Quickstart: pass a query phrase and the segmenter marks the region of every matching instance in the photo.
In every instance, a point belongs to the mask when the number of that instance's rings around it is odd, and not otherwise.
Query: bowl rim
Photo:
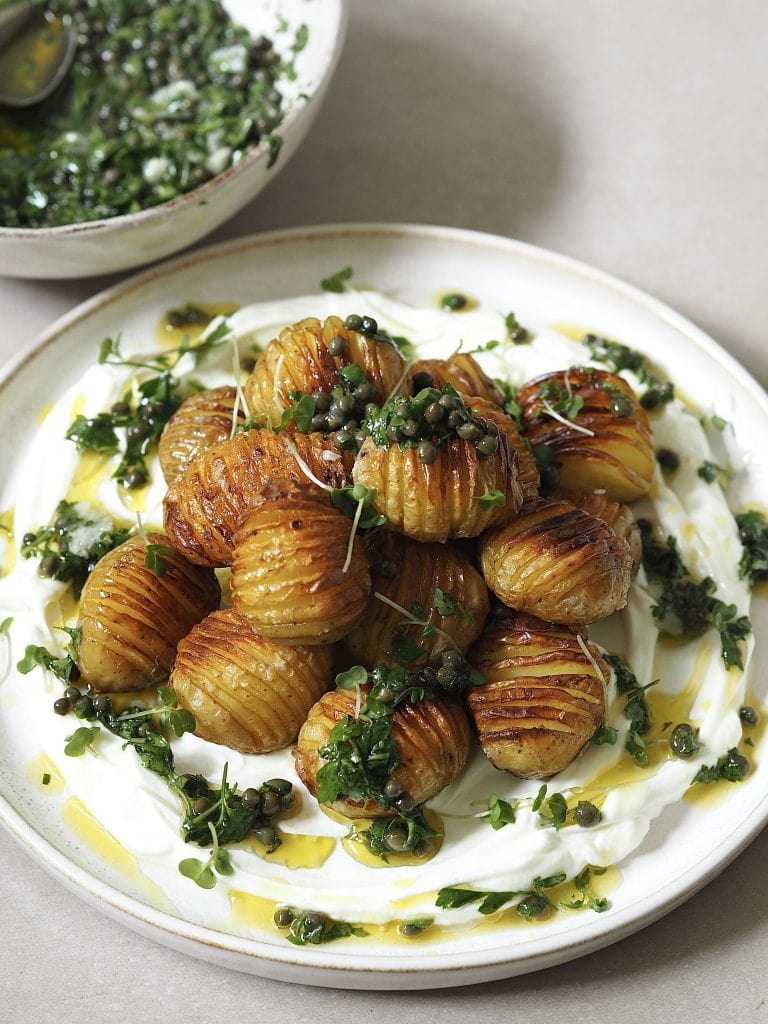
[[[174,208],[188,203],[203,202],[227,179],[237,177],[254,165],[269,157],[270,150],[269,141],[265,138],[254,147],[247,150],[241,159],[198,186],[161,203],[137,211],[89,221],[77,221],[60,225],[31,228],[13,227],[0,224],[0,242],[14,240],[23,241],[42,238],[59,239],[69,235],[90,234],[96,235],[128,226],[132,228],[168,215]],[[322,95],[338,64],[346,36],[351,0],[322,0],[335,10],[336,25],[332,45],[324,55],[324,64],[310,94],[300,92],[276,129],[282,135],[292,127],[318,95]]]

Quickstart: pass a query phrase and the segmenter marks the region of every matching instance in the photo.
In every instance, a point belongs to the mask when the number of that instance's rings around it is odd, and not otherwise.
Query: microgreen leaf
[[[14,616],[8,616],[0,622],[0,635],[7,635],[12,624],[14,620]]]
[[[338,688],[344,690],[351,690],[358,689],[366,684],[368,680],[368,671],[363,665],[356,665],[337,675],[335,681]]]
[[[504,493],[497,489],[489,489],[486,483],[483,494],[474,496],[473,500],[477,502],[482,509],[486,510],[494,506],[503,507],[506,505],[506,497]]]
[[[165,576],[168,568],[166,559],[174,556],[175,552],[171,547],[158,543],[148,543],[146,546],[144,565],[152,571],[159,579]]]
[[[66,740],[64,752],[67,756],[76,757],[83,756],[93,743],[100,730],[98,726],[90,727],[83,726],[75,730]]]
[[[515,810],[512,804],[493,794],[489,797],[488,808],[488,812],[482,816],[484,820],[488,822],[494,830],[498,830],[504,827],[508,824],[514,824],[516,820],[515,815]]]
[[[216,883],[215,875],[210,865],[210,861],[204,862],[195,858],[186,858],[179,863],[178,869],[181,874],[195,882],[200,888],[207,889],[211,889],[215,887]]]

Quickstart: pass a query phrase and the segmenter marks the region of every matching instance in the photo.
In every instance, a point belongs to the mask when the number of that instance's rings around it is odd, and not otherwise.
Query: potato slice
[[[402,450],[396,442],[389,447],[378,447],[370,437],[365,440],[353,467],[353,481],[376,490],[375,507],[387,518],[389,527],[416,540],[430,542],[477,536],[491,526],[507,522],[515,516],[522,502],[522,490],[518,479],[517,456],[504,435],[500,433],[498,450],[483,459],[474,444],[452,435],[440,446],[437,459],[431,464],[423,463],[414,448]],[[481,496],[493,490],[500,491],[504,499],[504,505],[488,504],[478,501]]]
[[[414,665],[438,661],[444,652],[457,649],[463,654],[480,634],[489,612],[488,590],[484,580],[467,555],[457,547],[437,544],[422,544],[386,530],[379,530],[367,545],[372,562],[371,569],[373,590],[411,612],[420,606],[424,611],[416,615],[440,631],[427,638],[422,637],[423,626],[403,626],[404,615],[372,594],[364,619],[345,638],[345,645],[355,660],[370,669],[380,663],[392,663],[390,652],[393,640],[397,638],[422,647],[425,656],[413,660]],[[461,602],[464,612],[459,609],[450,614],[441,614],[432,604],[438,591],[444,592],[455,602]]]
[[[293,445],[314,476],[334,488],[348,485],[352,457],[341,452],[321,435],[271,431],[264,429],[236,434],[230,439],[217,443],[197,457],[171,486],[164,500],[165,527],[170,543],[192,561],[198,564],[217,567],[230,565],[232,557],[233,537],[249,507],[269,480],[282,479],[311,486],[291,450]]]
[[[392,736],[399,748],[401,763],[391,776],[418,805],[433,798],[461,774],[469,757],[471,734],[466,714],[460,706],[439,700],[406,703],[399,705],[393,716]],[[318,787],[317,774],[323,762],[318,750],[327,742],[334,727],[347,716],[355,717],[356,693],[335,688],[325,694],[312,709],[300,732],[293,752],[297,773],[308,790],[315,796]],[[332,809],[348,817],[380,817],[390,812],[377,803],[350,798],[337,800],[331,805]],[[367,696],[368,687],[362,687],[361,701]]]
[[[633,560],[632,569],[632,577],[637,573],[642,557],[642,539],[633,512],[626,504],[612,501],[603,493],[586,494],[582,492],[557,489],[550,497],[564,499],[606,523],[618,536],[625,539],[629,545]]]
[[[140,689],[162,681],[169,675],[175,657],[177,644],[193,627],[219,605],[220,589],[214,571],[191,564],[178,554],[161,556],[164,569],[162,576],[145,565],[147,547],[143,538],[135,535],[111,551],[99,561],[83,587],[77,625],[82,632],[77,663],[82,679],[99,690],[110,692]],[[148,543],[168,546],[168,539],[161,534],[151,533],[147,537]]]
[[[468,691],[467,702],[483,751],[495,767],[523,778],[547,778],[567,767],[590,740],[603,722],[606,708],[605,688],[611,673],[597,648],[569,628],[529,616],[512,614],[494,625],[482,638],[473,652],[472,662],[485,677],[485,683]]]
[[[277,339],[270,342],[260,356],[244,387],[249,410],[254,415],[264,415],[273,423],[279,422],[282,412],[293,404],[291,394],[300,391],[311,393],[318,391],[330,392],[338,383],[337,370],[352,363],[360,365],[379,394],[373,401],[384,402],[402,378],[406,363],[395,344],[385,339],[377,340],[347,329],[340,318],[332,315],[322,323],[314,318],[308,318],[283,330]],[[331,355],[328,345],[336,336],[344,340],[344,352],[337,356]]]
[[[353,522],[330,503],[322,493],[317,494],[288,485],[276,484],[264,491],[247,514],[235,536],[232,562],[231,593],[233,607],[250,621],[259,635],[298,644],[330,644],[341,638],[357,624],[365,613],[371,588],[368,562],[359,534],[354,537],[349,565],[346,560]]]
[[[504,435],[517,456],[518,478],[525,500],[539,496],[540,476],[536,462],[529,446],[517,428],[512,418],[499,407],[488,400],[478,397],[471,397],[466,400],[466,406],[481,417],[494,423]]]
[[[417,360],[411,366],[409,375],[412,388],[416,390],[429,386],[441,390],[446,383],[450,383],[464,397],[477,396],[497,406],[501,406],[503,399],[502,392],[494,382],[483,370],[471,354],[456,353],[448,360],[437,359]],[[432,379],[430,384],[424,375],[428,375]]]
[[[516,398],[522,408],[522,431],[533,446],[546,445],[552,448],[560,468],[560,487],[589,493],[602,490],[611,501],[630,502],[649,492],[654,471],[655,455],[648,418],[628,383],[621,377],[598,369],[576,367],[546,375],[527,382]],[[556,411],[564,409],[574,397],[584,402],[574,417],[560,414],[565,422],[555,418],[547,411],[546,402]]]
[[[489,531],[480,539],[479,552],[482,571],[489,586],[509,607],[550,620],[571,625],[581,625],[599,620],[625,605],[631,578],[632,556],[627,540],[618,537],[606,523],[562,499],[537,498],[525,503],[516,519],[504,527]]]
[[[180,641],[170,683],[176,691],[180,705],[193,712],[196,723],[195,734],[205,739],[245,753],[263,753],[283,748],[294,741],[312,706],[333,683],[333,653],[330,647],[305,647],[280,643],[257,636],[248,620],[230,609],[212,612]]]
[[[192,460],[215,443],[229,438],[232,430],[233,415],[237,390],[233,387],[225,386],[199,392],[186,399],[165,426],[158,445],[158,454],[161,468],[166,481],[169,485],[185,471]],[[242,425],[245,421],[245,413],[241,408],[236,418],[237,424]]]

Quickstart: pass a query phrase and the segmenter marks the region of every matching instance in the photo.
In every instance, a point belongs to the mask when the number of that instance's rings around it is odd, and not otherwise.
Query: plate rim
[[[692,896],[724,870],[768,824],[768,795],[765,791],[745,820],[682,874],[655,893],[653,905],[638,913],[638,900],[607,920],[593,919],[558,936],[532,937],[523,958],[510,959],[504,943],[476,952],[420,952],[416,967],[361,951],[340,962],[329,949],[303,949],[301,955],[257,938],[230,934],[193,923],[149,905],[91,874],[60,851],[0,794],[0,823],[40,866],[78,896],[135,931],[194,956],[214,958],[229,967],[273,978],[329,987],[380,988],[437,988],[476,983],[532,972],[588,954],[612,944],[653,923]],[[334,239],[384,237],[471,245],[489,251],[498,250],[575,275],[615,293],[672,327],[723,367],[739,386],[747,390],[768,417],[768,394],[743,365],[690,320],[642,290],[598,268],[557,252],[501,235],[428,223],[342,222],[294,227],[253,234],[199,248],[134,274],[88,298],[63,315],[0,368],[0,396],[29,362],[81,322],[163,277],[167,279],[191,267],[264,247]]]

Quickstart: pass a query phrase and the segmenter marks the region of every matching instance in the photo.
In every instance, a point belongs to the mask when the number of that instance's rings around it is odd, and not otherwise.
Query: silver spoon
[[[39,103],[53,92],[66,75],[73,60],[77,44],[75,36],[58,17],[49,21],[41,11],[25,0],[0,9],[0,106],[12,108],[25,108]]]

